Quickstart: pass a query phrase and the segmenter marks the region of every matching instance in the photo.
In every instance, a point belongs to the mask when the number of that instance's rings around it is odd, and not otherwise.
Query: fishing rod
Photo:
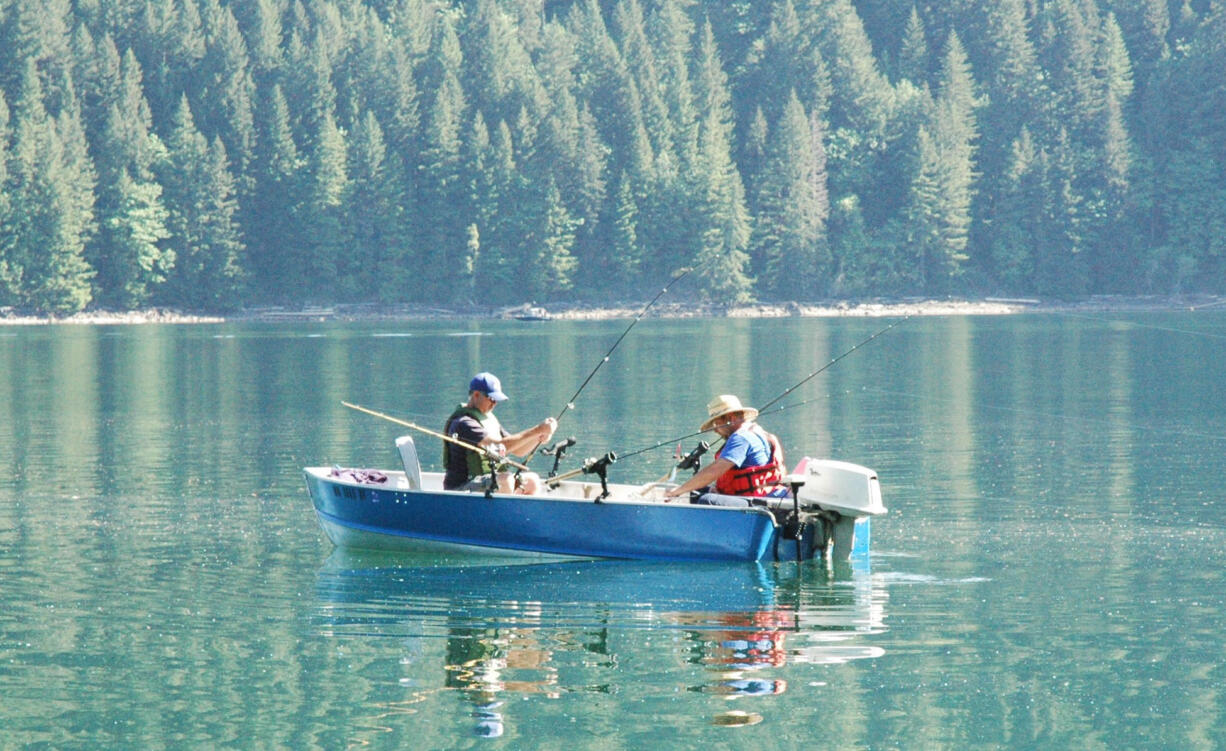
[[[697,431],[683,436],[658,443],[643,449],[639,449],[631,452],[616,454],[619,458],[623,459],[635,456],[663,447],[684,442],[692,438],[698,437],[715,431],[715,426],[704,431]],[[759,417],[775,414],[794,408],[809,404],[827,397],[813,397],[802,401],[778,406],[768,410],[759,410]],[[711,446],[704,441],[702,451],[710,450]],[[678,467],[684,469],[687,467]]]
[[[341,401],[344,406],[415,430],[458,446],[485,454],[491,460],[500,464],[505,464],[520,470],[529,469],[524,464],[508,459],[489,448],[465,442],[440,432],[423,427],[412,422],[400,419],[352,403]]]
[[[645,315],[650,308],[675,284],[693,271],[696,267],[688,267],[681,270],[681,273],[668,282],[643,308],[635,317],[589,374],[569,400],[555,419],[560,421],[567,411],[574,408],[574,402],[604,364],[608,362],[613,353],[634,327]]]
[[[644,317],[647,312],[672,286],[695,270],[696,267],[690,266],[682,269],[680,273],[668,282],[641,310],[617,339],[588,375],[555,418],[555,421],[560,422],[563,416],[570,410],[574,409],[575,401],[595,376],[602,366],[609,361],[610,357],[638,322]],[[541,444],[539,443],[524,457],[524,463],[529,462]]]
[[[912,316],[908,315],[877,331],[867,338],[859,342],[824,365],[806,376],[801,380],[758,409],[759,417],[769,413],[775,413],[815,401],[815,399],[809,399],[804,401],[782,406],[774,410],[769,409],[798,388],[846,357],[908,319]],[[706,430],[699,431],[680,437],[658,443],[643,449],[616,455],[622,459],[633,457],[669,445],[684,441],[714,431],[713,427]]]
[[[793,391],[846,357],[910,318],[910,313],[902,318],[879,330],[808,375],[792,386],[786,389],[782,393],[758,409],[760,414],[767,409],[787,396]]]

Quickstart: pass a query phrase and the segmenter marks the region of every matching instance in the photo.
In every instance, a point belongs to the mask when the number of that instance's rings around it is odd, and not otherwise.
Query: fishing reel
[[[607,472],[608,466],[616,461],[618,456],[613,452],[608,452],[604,456],[589,458],[584,461],[582,467],[583,474],[595,474],[600,478],[602,490],[601,495],[594,500],[598,503],[610,495],[607,482]]]
[[[567,449],[576,444],[576,438],[572,436],[556,443],[552,446],[541,450],[542,454],[554,456],[554,460],[552,468],[548,475],[548,479],[557,476],[559,465]]]
[[[696,447],[676,464],[675,468],[682,471],[690,469],[696,474],[701,466],[701,457],[709,450],[710,446],[708,442],[704,441],[700,441]]]

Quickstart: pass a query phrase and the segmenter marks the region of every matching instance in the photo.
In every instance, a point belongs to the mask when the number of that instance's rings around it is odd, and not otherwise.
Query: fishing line
[[[575,402],[603,365],[608,362],[613,353],[634,327],[657,301],[666,294],[671,287],[698,268],[704,268],[715,260],[715,255],[700,267],[687,267],[681,270],[681,273],[674,277],[643,307],[592,370],[564,406],[555,419],[559,423],[565,414],[570,410],[574,409]],[[523,460],[525,464],[529,462],[541,445],[539,442]]]
[[[874,333],[851,348],[836,357],[820,368],[814,371],[798,382],[758,409],[760,414],[770,407],[784,398],[792,392],[846,357],[912,317],[909,314]]]
[[[1226,334],[1192,330],[1148,324],[1122,319],[1115,319],[1068,312],[1058,311],[1058,314],[1067,317],[1109,324],[1117,324],[1131,327],[1158,331],[1219,339],[1226,339]]]
[[[1016,414],[1038,418],[1049,418],[1067,422],[1082,423],[1117,428],[1122,427],[1131,430],[1175,437],[1198,438],[1219,441],[1226,441],[1226,435],[1205,433],[1194,431],[1178,430],[1103,418],[1085,417],[1074,417],[1062,414],[1039,411],[1031,409],[990,405],[976,405],[975,409]],[[938,402],[950,404],[957,404],[958,400],[946,397],[933,397],[920,394],[889,390],[866,386],[861,388],[863,392],[902,397],[928,402]]]
[[[589,374],[569,400],[555,419],[560,421],[567,411],[574,408],[574,402],[594,377],[603,365],[608,362],[613,353],[634,327],[645,315],[650,308],[675,284],[693,271],[696,267],[689,267],[682,270],[680,274],[668,282],[643,308],[635,317]]]
[[[694,432],[680,437],[658,443],[649,447],[626,453],[617,453],[619,460],[639,455],[659,448],[684,442],[690,439],[715,431],[714,427],[707,430]],[[759,410],[759,417],[771,415],[787,410],[831,398],[829,393],[819,397],[814,397],[801,401],[778,406],[765,410]]]
[[[790,408],[804,405],[816,400],[816,398],[794,403],[772,410],[770,408],[795,390],[835,364],[913,316],[907,315],[902,318],[877,331],[867,338],[859,342],[807,376],[758,409],[759,417],[768,414],[773,414]],[[714,432],[714,427],[708,430],[695,432],[668,441],[664,441],[648,447],[630,452],[616,454],[619,459],[629,458],[666,446],[682,442],[709,432]]]

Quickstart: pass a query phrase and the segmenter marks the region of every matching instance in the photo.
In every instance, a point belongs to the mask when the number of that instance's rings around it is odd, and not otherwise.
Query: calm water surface
[[[334,552],[314,520],[299,468],[308,464],[394,468],[396,426],[341,407],[342,399],[432,426],[441,423],[477,369],[495,370],[512,398],[498,413],[513,430],[559,411],[628,323],[471,322],[0,328],[0,743],[0,748],[864,748],[1226,748],[1226,585],[1226,314],[1200,313],[1079,317],[1060,315],[910,319],[818,376],[763,418],[793,460],[807,454],[847,459],[877,468],[890,513],[874,522],[871,560],[853,565],[687,565],[597,561],[516,566]],[[635,328],[565,416],[560,433],[578,437],[574,460],[612,450],[623,455],[694,432],[710,396],[727,391],[760,405],[889,323],[879,320],[647,321]],[[668,447],[614,464],[613,479],[641,483],[665,473]],[[428,469],[438,468],[433,445],[419,441]]]

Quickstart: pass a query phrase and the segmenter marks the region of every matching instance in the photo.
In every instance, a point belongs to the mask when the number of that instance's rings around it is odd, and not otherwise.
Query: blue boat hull
[[[385,486],[351,482],[332,477],[322,468],[308,468],[304,474],[319,521],[334,544],[347,548],[409,550],[466,554],[669,560],[753,561],[776,558],[776,549],[794,547],[792,539],[777,544],[780,529],[770,511],[760,508],[728,508],[613,499],[599,503],[580,497],[510,495],[403,489],[390,482]]]

